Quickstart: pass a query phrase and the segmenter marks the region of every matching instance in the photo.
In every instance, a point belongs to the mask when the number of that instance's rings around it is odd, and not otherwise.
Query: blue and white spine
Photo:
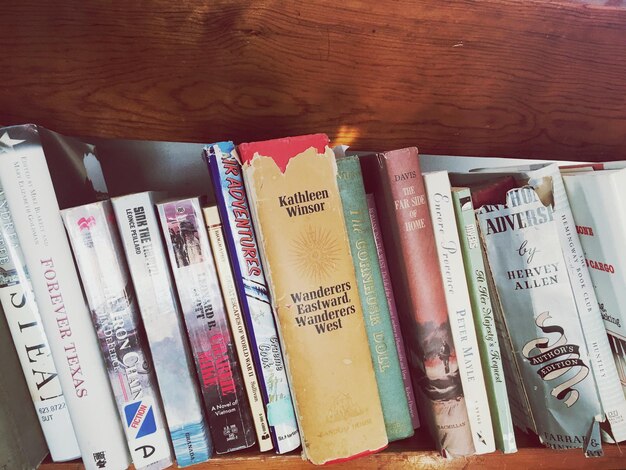
[[[300,444],[300,437],[296,419],[276,325],[251,218],[239,160],[235,147],[232,142],[221,142],[204,147],[204,157],[207,162],[215,190],[216,203],[222,219],[227,248],[232,261],[233,272],[252,348],[254,363],[260,378],[261,389],[274,446],[279,454],[295,450]]]

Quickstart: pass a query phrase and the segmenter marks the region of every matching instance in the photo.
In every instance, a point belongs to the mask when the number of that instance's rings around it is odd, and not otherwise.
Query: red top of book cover
[[[262,156],[271,157],[284,174],[289,160],[313,146],[320,154],[325,152],[325,148],[329,143],[328,137],[324,134],[312,134],[299,136],[282,138],[264,141],[247,143],[243,143],[238,146],[240,156],[243,164],[247,163],[249,164],[256,153]]]
[[[470,186],[471,193],[474,207],[476,210],[485,205],[494,204],[506,204],[506,195],[508,191],[519,187],[513,176],[504,176],[485,183]]]

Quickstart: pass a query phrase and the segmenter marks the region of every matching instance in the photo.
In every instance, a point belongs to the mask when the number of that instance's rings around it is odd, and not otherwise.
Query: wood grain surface
[[[435,451],[424,451],[406,450],[401,452],[390,450],[355,460],[338,464],[333,464],[332,468],[340,470],[354,469],[365,470],[381,470],[385,469],[402,470],[416,469],[425,470],[495,470],[548,469],[553,470],[598,469],[625,469],[626,457],[614,446],[608,446],[605,457],[590,459],[585,458],[581,450],[556,451],[547,449],[521,449],[515,454],[504,454],[498,453],[447,460],[437,455]],[[216,456],[207,463],[195,465],[193,470],[209,470],[218,468],[228,470],[311,470],[319,468],[301,459],[299,455],[276,456],[269,453],[252,455],[236,453],[228,456]],[[84,466],[79,462],[60,464],[44,462],[38,470],[84,470]]]
[[[128,2],[58,0],[54,1],[2,1],[0,88],[0,123],[35,122],[66,134],[197,142],[232,139],[238,142],[320,131],[360,149],[384,149],[416,144],[424,153],[596,160],[626,158],[626,10],[622,2],[607,2],[610,6],[566,1],[510,0],[340,0],[225,0],[199,1],[143,0]]]

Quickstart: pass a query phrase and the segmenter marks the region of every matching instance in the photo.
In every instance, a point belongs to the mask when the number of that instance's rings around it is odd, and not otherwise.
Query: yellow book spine
[[[244,162],[244,175],[278,324],[306,456],[314,463],[319,464],[345,459],[379,450],[387,445],[384,421],[366,335],[364,322],[336,178],[337,170],[333,152],[327,146],[322,154],[312,147],[290,158],[284,172],[271,156],[253,153],[253,143],[240,148]],[[294,139],[284,139],[287,145]]]

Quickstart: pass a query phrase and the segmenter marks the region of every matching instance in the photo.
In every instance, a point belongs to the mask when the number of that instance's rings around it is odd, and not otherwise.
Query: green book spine
[[[381,272],[378,261],[376,249],[358,157],[345,157],[337,160],[337,178],[354,266],[356,272],[359,296],[361,300],[372,360],[374,367],[384,418],[386,431],[389,441],[399,440],[410,436],[414,433],[404,386],[400,364]]]
[[[455,213],[470,296],[475,327],[478,340],[481,360],[489,402],[497,448],[506,453],[512,453],[517,451],[510,408],[508,398],[498,339],[495,326],[492,306],[488,288],[483,258],[470,191],[468,188],[453,188],[452,193]]]

